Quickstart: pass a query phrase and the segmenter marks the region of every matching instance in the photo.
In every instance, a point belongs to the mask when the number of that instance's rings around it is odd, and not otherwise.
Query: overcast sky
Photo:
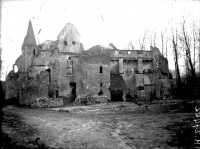
[[[2,55],[4,71],[3,72],[4,74],[12,69],[12,66],[19,55],[21,55],[21,46],[27,31],[29,19],[31,20],[36,38],[37,44],[43,43],[46,40],[56,40],[58,35],[64,27],[66,23],[70,22],[75,25],[75,26],[81,35],[81,41],[86,49],[98,44],[103,45],[108,45],[111,41],[118,49],[125,49],[130,41],[132,42],[135,49],[139,49],[138,38],[143,36],[145,30],[148,30],[149,33],[154,31],[160,34],[160,31],[164,31],[167,30],[166,37],[171,26],[178,26],[183,19],[183,16],[187,18],[187,22],[191,23],[194,21],[199,22],[200,12],[200,1],[178,0],[110,0],[3,0],[2,2],[1,27],[1,45],[3,50]],[[173,59],[172,55],[169,55],[169,61],[170,69],[174,69]],[[161,49],[161,44],[158,39],[156,46]],[[147,40],[146,49],[149,50],[149,44]]]

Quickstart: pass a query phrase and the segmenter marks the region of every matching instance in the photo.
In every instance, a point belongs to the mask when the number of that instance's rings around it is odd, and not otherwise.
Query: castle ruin
[[[153,95],[158,98],[169,95],[170,93],[168,61],[160,52],[158,48],[151,46],[149,51],[139,50],[121,50],[114,47],[106,48],[98,45],[86,50],[83,49],[83,45],[80,41],[80,35],[73,24],[67,23],[58,36],[56,41],[48,40],[41,44],[37,45],[36,42],[31,21],[29,23],[27,34],[22,45],[22,54],[17,59],[13,66],[17,66],[18,70],[17,74],[12,70],[7,77],[7,81],[12,80],[10,76],[16,76],[15,79],[17,81],[18,87],[17,91],[20,104],[33,105],[36,99],[40,98],[51,99],[52,102],[59,98],[72,100],[70,101],[75,101],[76,97],[86,94],[88,94],[107,97],[108,100],[117,101],[127,101],[127,95],[134,97],[141,98],[141,100],[149,100],[149,97]],[[65,101],[56,104],[59,106],[65,104]],[[11,85],[6,85],[7,89],[11,91]]]

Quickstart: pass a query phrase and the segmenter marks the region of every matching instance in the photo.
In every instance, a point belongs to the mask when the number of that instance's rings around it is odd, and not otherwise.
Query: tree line
[[[167,59],[169,55],[170,52],[174,60],[174,79],[176,86],[174,89],[175,91],[175,95],[180,97],[181,95],[186,97],[183,93],[183,92],[189,96],[191,97],[194,93],[197,88],[199,93],[200,91],[200,86],[199,88],[200,82],[200,20],[199,22],[195,22],[195,21],[191,24],[186,24],[188,23],[186,18],[182,18],[184,20],[175,27],[170,27],[159,33],[154,30],[151,33],[150,30],[145,30],[142,36],[138,37],[138,41],[139,49],[141,50],[145,50],[145,47],[148,42],[150,46],[156,46],[159,44],[161,47],[161,52]],[[184,70],[180,69],[181,65]]]

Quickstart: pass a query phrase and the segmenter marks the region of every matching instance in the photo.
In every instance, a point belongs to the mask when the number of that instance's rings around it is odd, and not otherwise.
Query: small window
[[[67,46],[67,41],[64,41],[64,45]]]
[[[131,51],[128,51],[128,54],[131,54]]]
[[[103,84],[101,81],[100,86],[102,89]]]
[[[34,47],[33,51],[33,55],[36,55],[36,49]]]
[[[67,60],[67,66],[66,71],[66,75],[69,76],[73,75],[73,61],[71,60]]]
[[[72,41],[72,44],[75,45],[75,41]]]
[[[100,68],[100,73],[103,73],[103,70],[101,65]]]

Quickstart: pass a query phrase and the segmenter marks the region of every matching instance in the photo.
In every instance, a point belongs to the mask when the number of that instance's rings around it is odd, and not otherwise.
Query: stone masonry
[[[169,84],[168,73],[169,73],[167,60],[160,52],[158,48],[151,46],[149,51],[139,50],[120,50],[115,47],[104,47],[97,45],[87,50],[83,50],[83,46],[80,41],[80,35],[73,24],[67,23],[58,36],[56,41],[48,40],[41,44],[37,45],[35,39],[31,21],[29,23],[27,34],[25,37],[22,47],[22,55],[18,57],[14,65],[18,66],[18,77],[17,79],[19,87],[18,91],[21,104],[32,105],[32,104],[37,105],[36,99],[45,99],[54,100],[59,99],[59,106],[64,105],[60,103],[60,99],[67,99],[73,101],[79,96],[89,94],[95,96],[101,96],[105,97],[109,100],[119,100],[126,101],[127,93],[133,97],[143,97],[147,100],[153,93],[158,99],[165,94],[169,94],[168,90],[170,85],[166,87],[162,82]]]

